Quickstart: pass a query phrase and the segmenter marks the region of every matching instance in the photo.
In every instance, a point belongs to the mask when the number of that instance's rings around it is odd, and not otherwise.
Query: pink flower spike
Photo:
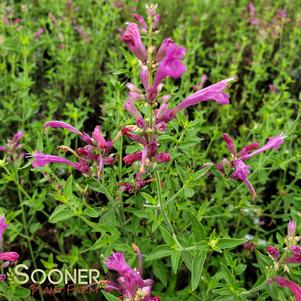
[[[231,154],[235,154],[236,150],[235,149],[235,145],[231,137],[226,133],[224,133],[223,136],[223,138],[226,143],[229,150]]]
[[[295,237],[296,233],[296,222],[291,220],[291,222],[290,220],[288,224],[287,233],[288,237],[293,238]]]
[[[102,134],[101,128],[100,126],[96,126],[93,132],[92,136],[94,140],[95,140],[99,149],[105,149],[106,147],[106,142]]]
[[[217,83],[198,91],[193,94],[185,99],[179,104],[175,107],[177,111],[185,109],[200,102],[202,102],[212,100],[216,101],[217,103],[222,105],[229,104],[229,96],[224,91],[227,87],[228,83],[236,78],[237,77],[231,77],[229,78],[221,81]]]
[[[14,262],[18,260],[19,258],[19,254],[15,252],[3,252],[5,253],[0,253],[0,260],[5,261],[9,261]]]
[[[140,112],[138,110],[134,103],[129,99],[125,102],[124,106],[125,110],[130,114],[137,120],[137,119],[142,118],[142,116]]]
[[[279,256],[279,251],[277,247],[272,246],[268,246],[266,249],[269,254],[276,260],[278,260]]]
[[[273,279],[279,287],[287,288],[294,294],[296,301],[301,301],[301,287],[296,283],[283,277],[279,276],[278,276]]]
[[[135,14],[133,14],[133,18],[138,21],[141,26],[146,32],[148,31],[148,27],[144,19],[141,15]]]
[[[127,45],[131,51],[137,58],[143,62],[146,62],[147,54],[147,53],[146,49],[141,40],[141,38],[138,25],[134,23],[128,23],[125,31],[122,36],[122,39]]]
[[[243,148],[238,154],[239,157],[241,157],[247,154],[251,151],[258,148],[259,147],[259,143],[252,143],[248,145]]]
[[[133,140],[134,141],[142,145],[145,145],[146,143],[146,142],[145,138],[142,137],[136,134],[131,134],[132,130],[126,127],[125,127],[121,129],[121,133],[126,136]]]

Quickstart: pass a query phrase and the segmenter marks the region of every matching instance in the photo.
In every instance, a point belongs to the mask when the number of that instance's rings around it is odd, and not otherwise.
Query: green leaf
[[[119,301],[121,300],[117,297],[109,293],[102,290],[102,292],[105,297],[108,301]]]
[[[206,237],[206,231],[202,225],[198,220],[194,214],[191,214],[192,228],[194,236],[196,241],[200,241],[205,239]]]
[[[248,240],[244,239],[228,238],[222,238],[218,240],[217,247],[221,249],[233,248],[242,244],[246,242]]]
[[[31,294],[30,290],[27,289],[22,287],[16,287],[15,289],[14,296],[17,297],[22,298],[26,298],[30,296]]]
[[[70,197],[73,191],[73,179],[72,175],[70,175],[67,180],[64,187],[64,195],[66,198]]]
[[[161,258],[166,257],[171,255],[173,251],[170,247],[171,246],[165,245],[161,245],[159,246],[153,250],[153,252],[146,257],[146,261],[152,261]]]
[[[99,216],[99,211],[98,213],[95,209],[91,207],[87,207],[84,211],[85,214],[90,217],[95,218]]]
[[[199,251],[194,257],[192,263],[191,285],[191,289],[194,290],[198,287],[201,277],[203,268],[207,255],[207,251]]]
[[[60,205],[56,207],[49,218],[49,222],[51,223],[55,223],[71,218],[69,217],[73,217],[75,214],[65,205]]]
[[[180,251],[176,250],[174,250],[171,255],[171,258],[172,268],[175,274],[177,273],[180,261],[181,253]]]

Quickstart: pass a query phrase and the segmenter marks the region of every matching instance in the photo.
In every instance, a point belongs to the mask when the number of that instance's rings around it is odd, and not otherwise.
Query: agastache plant
[[[300,240],[300,236],[296,236],[296,226],[297,226],[295,221],[289,221],[287,231],[287,235],[284,241],[286,245],[280,251],[278,247],[270,245],[265,249],[269,255],[273,260],[274,264],[273,269],[277,276],[274,276],[269,279],[270,284],[274,283],[281,287],[289,288],[294,295],[297,301],[301,301],[301,287],[296,283],[282,276],[279,276],[279,274],[284,273],[290,273],[290,264],[299,265],[301,264],[301,246],[297,245]]]
[[[117,272],[118,274],[117,282],[109,281],[105,280],[103,283],[106,291],[117,291],[120,295],[120,299],[124,301],[160,301],[160,297],[156,297],[152,296],[152,279],[142,279],[142,255],[140,250],[138,246],[132,243],[132,246],[137,255],[138,259],[138,269],[131,268],[125,260],[124,254],[119,252],[115,252],[111,255],[109,259],[104,260],[106,267],[110,270]]]

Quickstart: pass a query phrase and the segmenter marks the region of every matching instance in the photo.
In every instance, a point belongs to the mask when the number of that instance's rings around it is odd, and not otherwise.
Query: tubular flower
[[[295,282],[288,279],[280,276],[277,276],[272,279],[273,283],[274,282],[280,287],[284,288],[288,288],[293,294],[295,298],[296,301],[301,301],[301,287],[296,283]]]
[[[279,251],[277,247],[272,246],[268,246],[266,249],[269,254],[276,260],[278,260],[279,256]]]
[[[169,43],[162,52],[165,53],[164,58],[160,62],[156,73],[154,79],[154,83],[152,87],[148,91],[149,96],[148,96],[150,100],[154,100],[158,94],[158,88],[161,83],[166,77],[170,77],[175,79],[181,77],[186,70],[186,66],[180,61],[185,57],[186,49],[173,43]]]
[[[146,48],[144,46],[142,42],[138,25],[134,23],[128,23],[126,29],[122,35],[122,39],[127,45],[131,51],[137,58],[143,62],[146,62],[147,54]]]
[[[77,150],[75,151],[66,146],[59,146],[58,148],[66,152],[70,152],[77,158],[77,162],[73,162],[63,157],[45,154],[38,152],[32,155],[35,159],[32,163],[33,168],[41,167],[47,164],[51,163],[55,163],[64,164],[70,166],[79,171],[83,174],[88,175],[93,175],[93,167],[96,166],[97,176],[100,177],[104,165],[111,165],[114,163],[114,159],[110,155],[113,145],[112,141],[106,140],[103,136],[100,126],[96,126],[91,136],[78,130],[74,127],[64,122],[60,121],[49,121],[44,124],[44,127],[61,128],[67,129],[69,131],[78,135],[86,144],[85,146],[77,148]]]
[[[234,143],[232,139],[228,134],[224,133],[223,136],[224,140],[226,143],[229,151],[231,155],[231,160],[229,161],[224,158],[221,162],[216,165],[217,169],[224,174],[224,166],[226,165],[232,169],[233,171],[231,175],[232,178],[243,182],[246,184],[254,199],[256,197],[256,193],[252,185],[247,177],[250,173],[250,166],[246,165],[245,161],[250,158],[257,154],[261,153],[270,149],[279,149],[280,146],[284,141],[285,136],[283,134],[273,137],[269,138],[266,144],[260,148],[258,143],[253,143],[246,146],[238,152],[236,152],[236,148]]]
[[[109,259],[105,259],[105,263],[108,269],[116,271],[119,275],[116,283],[112,281],[104,281],[106,291],[117,291],[120,295],[121,300],[130,300],[153,301],[159,301],[161,298],[151,296],[152,285],[153,281],[150,279],[142,279],[142,255],[137,245],[133,244],[133,248],[137,254],[138,260],[138,270],[131,268],[125,260],[123,253],[117,252],[112,254]]]
[[[235,77],[231,77],[221,81],[206,88],[202,89],[187,97],[174,108],[169,110],[166,104],[164,104],[164,114],[161,113],[157,116],[156,123],[163,121],[167,123],[173,119],[179,111],[185,109],[198,103],[212,100],[216,101],[218,104],[222,105],[229,104],[229,98],[228,94],[224,92],[229,82],[235,79]]]

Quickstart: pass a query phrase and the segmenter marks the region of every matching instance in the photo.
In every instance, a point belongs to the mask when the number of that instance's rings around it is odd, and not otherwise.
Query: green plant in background
[[[191,1],[158,2],[161,19],[159,32],[144,32],[145,25],[137,13],[144,8],[144,4],[96,1],[92,4],[80,1],[50,2],[39,1],[38,5],[25,4],[1,5],[7,20],[3,19],[1,38],[1,114],[3,122],[1,133],[4,141],[20,129],[24,130],[23,152],[32,153],[34,149],[47,154],[56,154],[56,144],[70,162],[80,162],[72,149],[79,155],[78,148],[91,151],[90,146],[64,130],[43,134],[40,126],[49,120],[63,120],[78,129],[76,134],[91,133],[94,158],[88,160],[91,178],[57,165],[54,171],[47,166],[40,171],[29,169],[29,163],[21,156],[3,155],[1,163],[1,200],[9,221],[8,234],[13,245],[23,249],[21,259],[49,271],[57,265],[60,269],[89,268],[105,269],[99,255],[109,258],[113,251],[126,253],[129,264],[133,266],[135,253],[130,246],[133,241],[140,247],[144,258],[144,276],[154,278],[153,295],[165,300],[267,300],[271,297],[276,300],[293,298],[291,292],[280,287],[296,288],[288,278],[298,282],[299,272],[294,263],[290,264],[290,275],[265,273],[274,262],[264,249],[272,243],[282,245],[281,234],[288,220],[293,219],[300,225],[299,185],[300,177],[298,158],[300,105],[298,99],[300,88],[298,56],[300,28],[297,2],[249,2]],[[242,148],[246,141],[262,141],[283,131],[288,135],[281,151],[263,154],[248,160],[253,172],[247,177],[256,189],[257,198],[252,201],[243,183],[238,186],[235,178],[225,176],[205,162],[218,162],[228,153],[220,138],[225,131],[237,139],[237,148]],[[155,99],[148,90],[154,81],[145,79],[148,71],[154,76],[160,62],[150,63],[157,50],[150,44],[157,45],[167,35],[188,50],[184,58],[180,48],[174,67],[175,72],[181,72],[181,60],[187,70],[179,80],[165,79],[163,90],[152,90],[160,95]],[[230,90],[231,106],[203,103],[201,110],[189,108],[183,112],[180,104],[185,95],[201,95],[201,89],[237,73],[238,79]],[[117,30],[133,13],[140,26],[142,40],[148,47],[146,70],[136,57],[120,47]],[[167,104],[163,94],[172,95],[168,111],[172,120],[156,122],[157,109],[165,110]],[[125,84],[128,80],[142,91],[130,91],[125,107],[133,116],[124,115]],[[114,143],[110,155],[103,146],[99,123],[106,143],[111,139]],[[144,74],[145,91],[139,85],[139,74],[141,67]],[[100,299],[99,295],[82,294],[79,299]],[[31,82],[29,87],[23,83],[19,88],[14,77]],[[154,137],[159,150],[144,142]],[[233,166],[224,165],[224,173],[231,175]],[[26,35],[29,42],[22,44],[21,34]],[[111,158],[114,165],[106,166],[106,158]],[[106,292],[107,300],[115,300],[113,295]],[[130,139],[139,139],[138,144],[130,143]],[[142,114],[137,115],[133,102]],[[278,286],[267,283],[271,278]],[[138,101],[129,97],[145,98]],[[25,289],[23,298],[29,298]]]

